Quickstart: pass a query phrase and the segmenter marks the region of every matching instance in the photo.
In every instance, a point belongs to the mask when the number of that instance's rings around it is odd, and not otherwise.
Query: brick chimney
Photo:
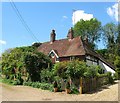
[[[55,35],[55,30],[52,30],[51,35],[50,33],[51,38],[50,36],[50,41],[53,42],[55,41],[56,33]]]
[[[73,36],[73,28],[71,27],[68,32],[67,38],[71,40],[71,39],[75,38]]]

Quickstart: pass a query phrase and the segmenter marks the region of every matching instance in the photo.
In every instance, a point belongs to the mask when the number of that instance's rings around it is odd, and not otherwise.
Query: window
[[[72,56],[70,57],[70,61],[75,60],[75,58],[76,57]]]
[[[54,53],[52,51],[50,55],[53,59],[54,57]]]
[[[59,58],[56,58],[56,62],[59,62]]]

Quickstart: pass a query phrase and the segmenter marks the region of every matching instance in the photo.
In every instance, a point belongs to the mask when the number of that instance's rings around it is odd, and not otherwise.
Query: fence
[[[83,93],[91,92],[92,91],[96,91],[97,88],[108,83],[108,77],[104,76],[103,77],[93,78],[80,78],[80,91],[81,95]]]

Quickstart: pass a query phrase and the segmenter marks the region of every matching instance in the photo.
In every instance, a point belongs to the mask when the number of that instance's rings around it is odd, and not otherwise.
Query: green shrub
[[[68,81],[66,84],[66,89],[70,89],[70,83]]]
[[[3,83],[12,84],[13,81],[9,79],[2,79],[2,81]]]
[[[111,72],[107,72],[108,82],[111,84],[115,83],[114,82],[114,78],[113,80],[112,73]]]
[[[52,83],[53,79],[53,77],[54,77],[52,72],[48,69],[43,69],[40,74],[41,80],[41,82],[50,83]]]
[[[79,91],[77,87],[73,85],[71,87],[71,94],[79,94]]]
[[[40,88],[40,89],[53,91],[53,85],[48,83],[44,83],[36,82],[24,82],[23,85],[27,86],[31,86],[35,88]]]
[[[115,80],[118,80],[119,78],[117,71],[113,76],[114,81]]]
[[[95,66],[92,66],[88,67],[86,72],[84,72],[84,77],[91,78],[93,78],[97,76],[97,71]]]

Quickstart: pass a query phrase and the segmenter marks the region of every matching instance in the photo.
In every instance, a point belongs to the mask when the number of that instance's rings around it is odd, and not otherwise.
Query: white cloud
[[[115,4],[111,7],[107,8],[107,11],[108,15],[117,21],[118,21],[118,3]]]
[[[67,16],[63,16],[64,20],[65,19],[69,18]]]
[[[6,44],[6,41],[0,40],[0,45]]]
[[[88,14],[86,13],[82,10],[76,10],[75,12],[74,10],[72,17],[72,21],[73,25],[77,23],[79,21],[81,20],[79,19],[87,20],[91,20],[89,19],[93,18],[93,14]]]

